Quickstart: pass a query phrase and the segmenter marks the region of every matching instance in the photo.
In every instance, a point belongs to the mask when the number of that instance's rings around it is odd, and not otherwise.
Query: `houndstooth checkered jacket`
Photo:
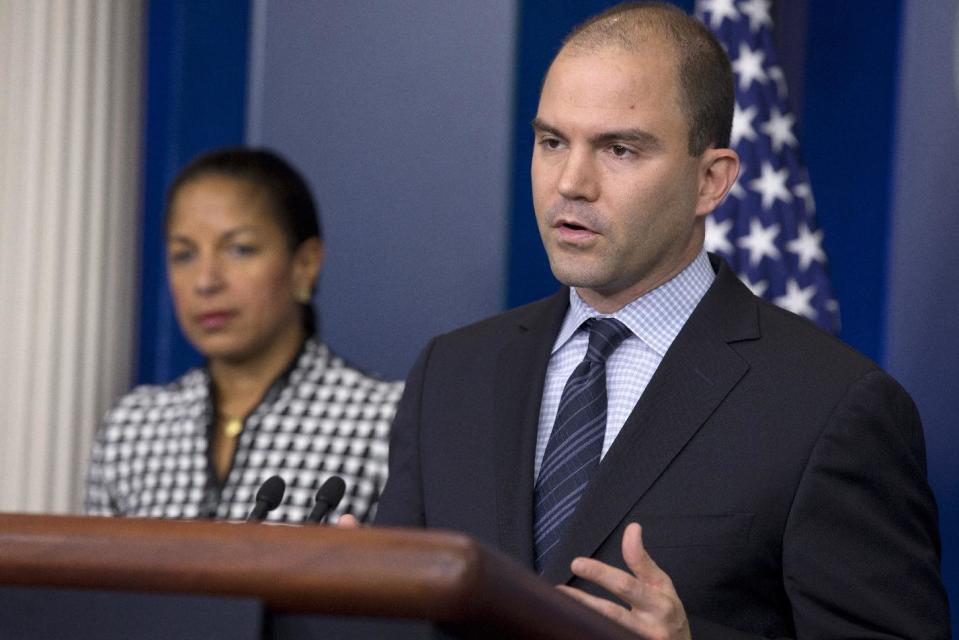
[[[322,344],[310,338],[290,370],[280,377],[247,419],[239,438],[233,464],[222,487],[218,486],[208,454],[208,436],[213,414],[210,377],[206,369],[193,369],[166,386],[144,385],[131,390],[107,415],[95,439],[87,481],[86,512],[93,514],[183,518],[212,517],[237,520],[247,517],[259,485],[271,475],[280,475],[288,485],[281,505],[267,517],[271,521],[300,522],[311,510],[316,490],[329,475],[340,475],[346,482],[346,493],[335,514],[352,513],[365,522],[371,519],[387,474],[388,433],[403,383],[381,381],[351,367]]]

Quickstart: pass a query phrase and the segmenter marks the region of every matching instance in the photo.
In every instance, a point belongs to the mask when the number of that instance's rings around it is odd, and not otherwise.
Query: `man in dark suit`
[[[569,37],[545,76],[536,120],[532,178],[537,221],[555,276],[568,287],[552,297],[437,338],[427,346],[412,370],[392,431],[389,480],[379,504],[377,524],[436,527],[464,531],[500,549],[581,600],[649,638],[799,637],[947,638],[948,612],[940,575],[936,506],[927,482],[922,429],[915,407],[905,391],[876,365],[806,322],[753,296],[722,261],[703,252],[705,220],[735,182],[740,160],[728,147],[733,108],[732,74],[725,53],[703,26],[671,6],[617,7],[585,23]]]

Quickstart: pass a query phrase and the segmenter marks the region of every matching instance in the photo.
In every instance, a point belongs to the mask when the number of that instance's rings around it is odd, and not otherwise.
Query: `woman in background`
[[[370,520],[378,494],[386,479],[388,432],[403,383],[381,381],[346,364],[318,339],[311,302],[323,261],[324,247],[315,205],[305,181],[283,159],[265,150],[223,149],[198,157],[177,176],[169,190],[166,223],[167,269],[179,327],[207,362],[165,386],[145,385],[131,390],[107,415],[95,439],[87,486],[86,509],[89,513],[181,518],[210,517],[241,520],[249,511],[260,483],[276,473],[288,484],[282,504],[268,516],[270,520],[301,522],[311,510],[316,489],[331,474],[345,479],[347,491],[336,513],[352,513],[362,521]]]

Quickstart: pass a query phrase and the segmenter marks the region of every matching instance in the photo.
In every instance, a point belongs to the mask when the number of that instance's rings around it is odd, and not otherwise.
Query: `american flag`
[[[823,232],[816,223],[814,200],[807,171],[800,158],[798,142],[794,132],[795,118],[788,106],[786,83],[773,46],[771,3],[767,0],[696,0],[696,15],[712,30],[729,54],[734,69],[736,102],[731,144],[741,158],[742,165],[739,179],[724,203],[707,218],[706,248],[725,257],[753,292],[792,312],[808,318],[828,331],[837,332],[839,328],[839,309],[832,293],[823,246]]]

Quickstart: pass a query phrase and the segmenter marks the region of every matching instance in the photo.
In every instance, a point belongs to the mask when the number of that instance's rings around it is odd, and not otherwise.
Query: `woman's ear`
[[[320,275],[325,257],[325,246],[320,238],[312,237],[302,242],[296,249],[293,256],[293,273],[294,285],[297,291],[307,290],[312,293]]]

